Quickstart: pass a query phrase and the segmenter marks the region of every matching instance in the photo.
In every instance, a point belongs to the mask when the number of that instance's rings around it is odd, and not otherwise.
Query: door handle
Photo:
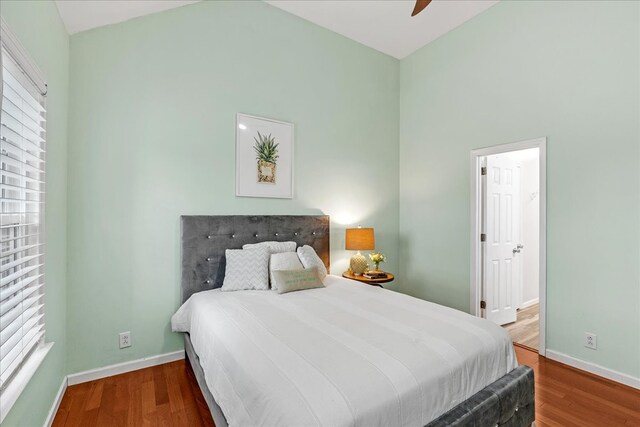
[[[522,248],[524,248],[525,247],[521,244],[518,244],[517,247],[512,250],[513,254],[520,253]]]

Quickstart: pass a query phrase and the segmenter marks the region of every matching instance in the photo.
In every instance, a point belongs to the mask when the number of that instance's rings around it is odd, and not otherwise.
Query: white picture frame
[[[241,113],[237,113],[236,118],[236,197],[243,197],[284,198],[293,199],[293,159],[294,125],[290,123]]]

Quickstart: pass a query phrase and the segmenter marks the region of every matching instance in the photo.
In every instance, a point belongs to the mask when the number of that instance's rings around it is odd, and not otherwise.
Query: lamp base
[[[359,252],[352,256],[350,260],[350,270],[354,275],[359,276],[366,272],[368,268],[368,264],[364,256]]]

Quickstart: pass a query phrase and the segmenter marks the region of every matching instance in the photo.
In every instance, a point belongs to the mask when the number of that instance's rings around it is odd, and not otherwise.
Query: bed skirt
[[[193,347],[188,333],[184,333],[185,341],[185,351],[186,357],[195,375],[198,384],[212,415],[216,427],[228,427],[227,421],[221,409],[216,402],[206,384],[204,372],[200,364],[200,360]]]
[[[518,367],[428,424],[427,427],[463,426],[488,427],[498,426],[517,427],[524,427],[532,424],[535,416],[534,399],[534,384],[533,371],[530,367],[522,365]],[[185,352],[215,423],[216,427],[229,427],[226,418],[206,385],[204,372],[200,364],[199,358],[193,348],[189,334],[185,333]]]

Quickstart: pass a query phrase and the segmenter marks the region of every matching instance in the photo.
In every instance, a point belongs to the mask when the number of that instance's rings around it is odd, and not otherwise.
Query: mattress
[[[515,368],[517,363],[510,336],[500,327],[490,322],[459,311],[395,292],[334,276],[327,276],[324,288],[281,294],[271,291],[245,291],[223,292],[218,289],[198,293],[191,296],[172,318],[173,331],[188,332],[203,369],[207,386],[222,410],[230,426],[423,426]]]

